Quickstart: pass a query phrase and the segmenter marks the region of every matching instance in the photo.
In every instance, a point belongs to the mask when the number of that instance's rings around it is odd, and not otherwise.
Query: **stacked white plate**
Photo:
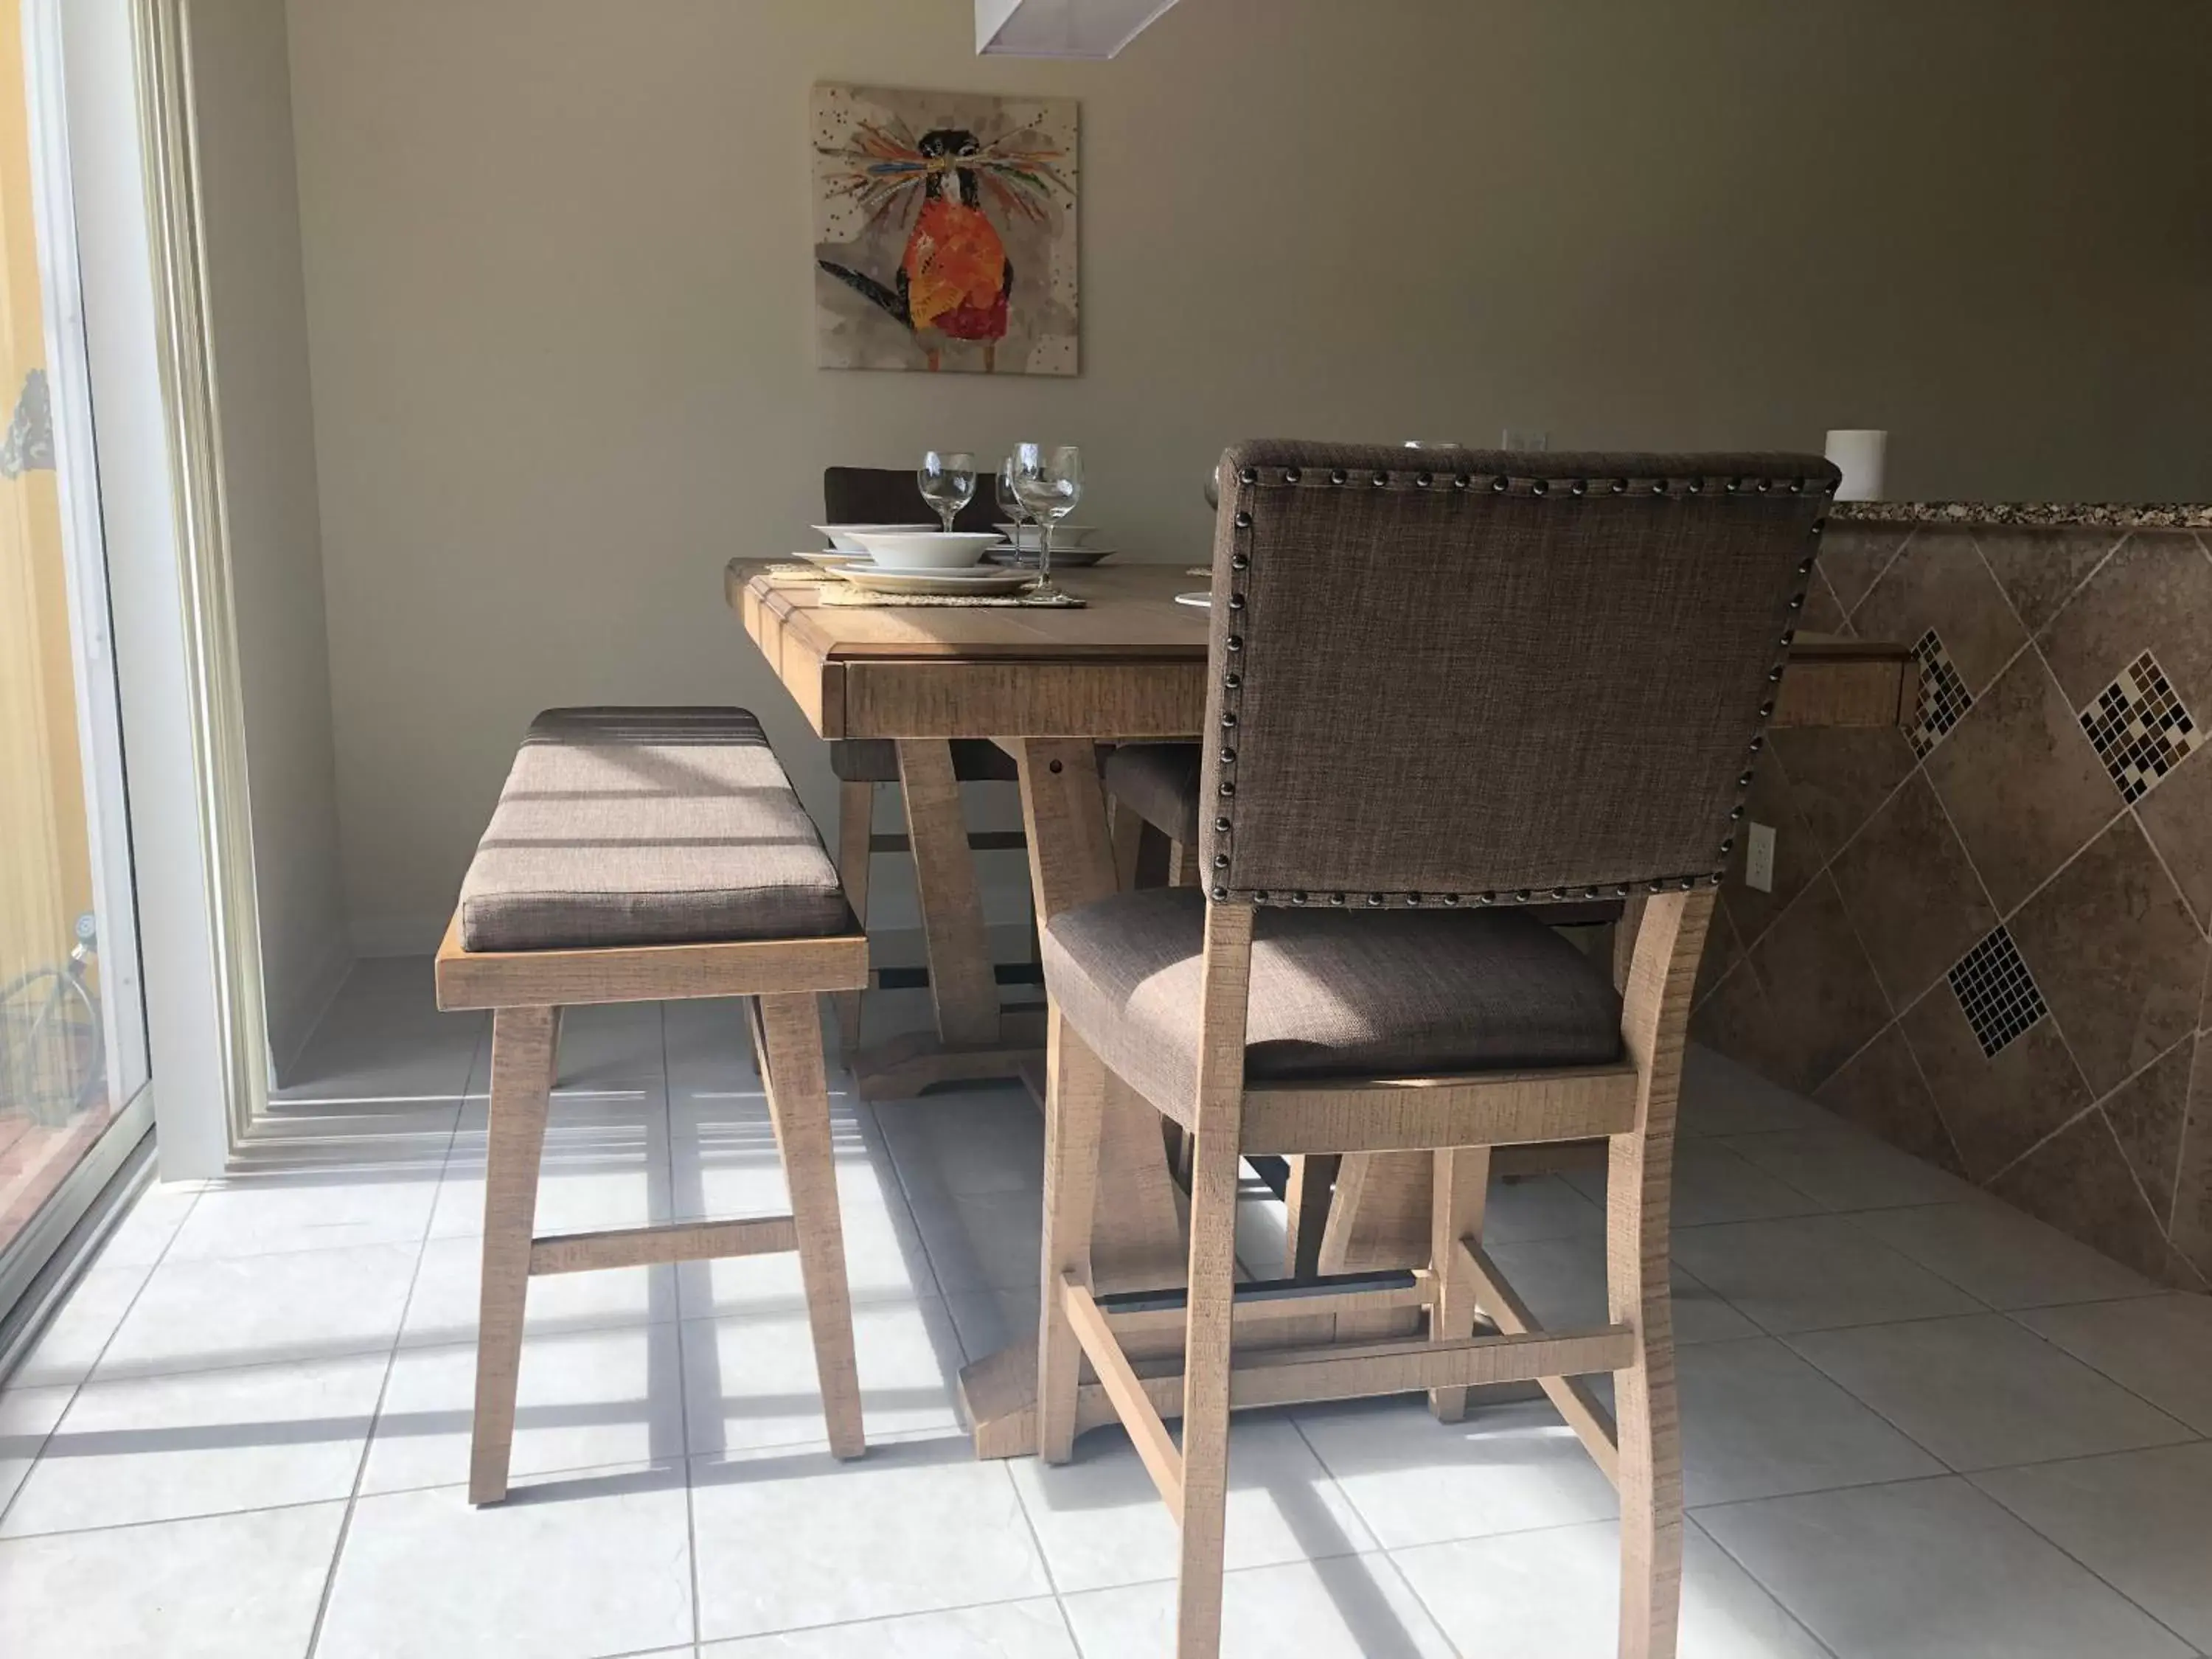
[[[1061,522],[1053,528],[1053,563],[1057,568],[1073,568],[1093,565],[1112,556],[1117,550],[1099,538],[1098,526]],[[995,563],[1036,568],[1042,536],[1039,526],[1003,523],[994,526],[1006,534],[1007,545],[991,550],[986,556]]]
[[[994,595],[1018,591],[1031,580],[1028,573],[980,564],[986,550],[1003,544],[996,534],[932,532],[865,531],[851,532],[853,539],[869,556],[837,566],[838,574],[863,590],[897,593]]]

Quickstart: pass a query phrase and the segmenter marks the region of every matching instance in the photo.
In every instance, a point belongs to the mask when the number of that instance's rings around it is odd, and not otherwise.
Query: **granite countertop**
[[[1905,501],[1836,501],[1830,509],[1831,522],[1885,525],[1988,524],[2024,527],[2100,526],[2123,529],[2212,530],[2212,505],[2088,503],[1904,502]]]

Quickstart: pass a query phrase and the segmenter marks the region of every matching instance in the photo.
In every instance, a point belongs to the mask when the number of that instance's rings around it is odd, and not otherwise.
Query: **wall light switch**
[[[1747,855],[1744,878],[1747,885],[1760,891],[1773,891],[1777,835],[1775,827],[1753,822],[1747,827]]]

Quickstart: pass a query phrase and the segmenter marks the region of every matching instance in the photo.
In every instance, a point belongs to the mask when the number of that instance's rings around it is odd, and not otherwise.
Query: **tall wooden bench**
[[[506,1497],[528,1279],[534,1275],[793,1251],[799,1255],[831,1451],[848,1459],[865,1450],[831,1143],[818,996],[865,985],[868,951],[821,840],[752,714],[733,707],[550,709],[532,724],[465,880],[435,968],[441,1010],[492,1010],[494,1041],[470,1501],[491,1504]],[[748,1024],[791,1195],[790,1214],[549,1236],[533,1232],[538,1184],[563,1007],[717,996],[750,998]]]

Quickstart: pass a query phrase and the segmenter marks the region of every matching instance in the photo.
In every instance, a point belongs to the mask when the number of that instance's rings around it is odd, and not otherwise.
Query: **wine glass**
[[[945,533],[951,533],[956,515],[969,504],[975,492],[977,479],[973,455],[960,452],[932,452],[926,453],[916,475],[921,496],[939,514]]]
[[[996,476],[994,489],[997,507],[1008,519],[1014,527],[1013,542],[1017,563],[1029,562],[1026,555],[1032,550],[1024,545],[1023,528],[1030,520],[1029,512],[1022,501],[1016,486],[1016,461],[1011,455],[1001,465]]]
[[[1017,445],[1012,459],[1015,488],[1019,499],[1042,526],[1039,556],[1040,582],[1030,591],[1032,597],[1052,599],[1066,597],[1050,580],[1053,526],[1073,510],[1083,490],[1080,453],[1073,445],[1047,448],[1033,442]]]

